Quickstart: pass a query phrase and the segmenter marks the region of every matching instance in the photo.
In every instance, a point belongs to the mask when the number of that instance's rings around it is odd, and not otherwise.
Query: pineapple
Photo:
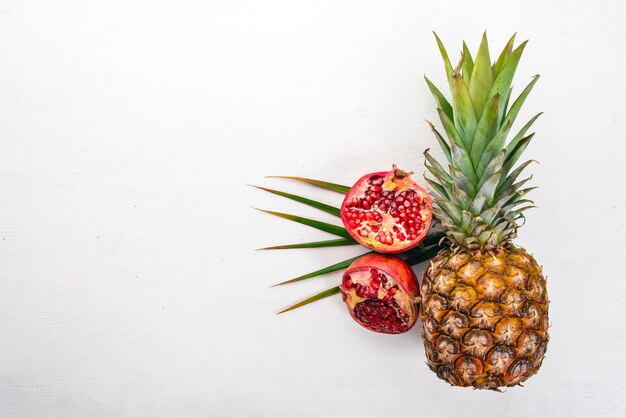
[[[464,42],[460,63],[453,69],[444,46],[435,34],[444,63],[451,94],[451,102],[426,78],[427,83],[437,103],[437,108],[447,140],[430,124],[447,160],[447,169],[426,151],[426,166],[433,178],[425,178],[430,185],[434,203],[433,212],[445,229],[451,247],[442,250],[431,262],[423,276],[421,317],[423,322],[423,336],[428,366],[441,378],[453,385],[496,390],[501,387],[518,385],[537,372],[542,363],[548,341],[548,301],[545,278],[541,268],[530,254],[512,243],[524,218],[523,212],[534,206],[524,195],[533,188],[524,187],[530,178],[517,179],[530,161],[515,166],[534,134],[525,135],[540,113],[534,117],[507,143],[506,139],[523,103],[537,81],[537,75],[510,105],[511,83],[526,42],[513,49],[515,35],[509,41],[497,60],[492,65],[485,34],[474,60]]]

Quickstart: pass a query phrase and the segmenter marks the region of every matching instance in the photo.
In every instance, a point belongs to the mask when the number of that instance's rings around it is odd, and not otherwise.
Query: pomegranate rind
[[[365,247],[380,253],[394,254],[403,252],[416,247],[424,240],[430,227],[432,219],[432,200],[429,193],[412,180],[410,174],[398,169],[394,166],[390,172],[377,172],[364,175],[353,185],[343,201],[340,212],[342,221],[349,234],[358,242]],[[408,216],[404,213],[393,216],[393,209],[390,205],[396,205],[397,210],[405,211],[405,206],[397,202],[404,201],[403,196],[411,195],[418,203],[419,213],[411,215],[407,218],[415,222],[419,222],[419,230],[405,228],[414,228],[401,220],[396,216]],[[392,193],[394,198],[390,200],[391,204],[387,207],[384,202],[379,205],[384,199],[376,196],[373,203],[367,207],[362,207],[368,189],[375,187],[369,183],[371,179],[381,178],[380,185],[381,191],[370,191],[370,193]],[[350,218],[357,214],[374,218],[365,220]],[[415,209],[411,207],[406,209],[407,212]]]
[[[390,334],[395,334],[407,332],[415,325],[419,310],[419,286],[417,278],[410,266],[397,256],[381,254],[368,254],[358,259],[349,266],[344,273],[340,287],[346,306],[353,319],[363,327],[375,332]],[[404,316],[398,318],[402,323],[401,327],[387,327],[383,324],[376,324],[376,317],[369,321],[357,315],[358,306],[364,303],[368,303],[380,300],[389,305],[386,309],[393,309],[394,315],[400,311],[404,312]],[[385,295],[385,289],[375,291],[375,295],[358,295],[352,282],[353,278],[369,274],[373,270],[383,273],[388,279],[388,286],[398,288],[391,297],[380,297]],[[365,284],[371,287],[371,282]]]

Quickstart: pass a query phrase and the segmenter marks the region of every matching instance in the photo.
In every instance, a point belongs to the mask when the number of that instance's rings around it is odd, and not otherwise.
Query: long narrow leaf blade
[[[421,245],[428,246],[435,244],[437,244],[445,235],[446,234],[442,231],[440,232],[432,233],[428,234],[424,240],[423,240]]]
[[[318,187],[344,194],[347,194],[350,189],[350,187],[343,185],[317,180],[307,178],[291,176],[265,176],[268,178],[281,178],[293,180],[306,183]]]
[[[427,120],[426,122],[427,122],[437,139],[444,154],[449,163],[451,163],[452,162],[451,151],[450,147],[447,142],[431,122]]]
[[[274,246],[262,248],[258,249],[260,250],[292,249],[311,248],[333,247],[340,246],[356,245],[359,243],[353,239],[339,238],[341,239],[319,241],[303,243],[284,245]]]
[[[450,79],[453,70],[451,64],[448,54],[443,44],[443,43],[435,32],[433,31],[437,44],[444,62],[444,66],[446,74],[448,79]]]
[[[349,267],[349,265],[357,259],[368,253],[366,253],[340,262],[326,267],[310,273],[300,276],[290,280],[275,284],[272,287],[288,284],[304,280],[310,278],[315,277],[333,272]]]
[[[424,77],[426,82],[435,100],[438,107],[452,120],[454,116],[453,115],[453,111],[452,107],[448,101],[445,97],[433,83],[425,76]]]
[[[313,296],[306,299],[278,312],[277,314],[281,314],[298,308],[311,303],[328,297],[336,294],[341,292],[339,286],[334,287],[321,292]]]
[[[417,254],[412,255],[408,257],[405,261],[410,265],[415,265],[430,259],[436,256],[441,249],[437,244],[424,250]]]
[[[474,62],[470,52],[465,42],[463,42],[463,48],[462,53],[464,56],[462,71],[463,78],[468,88],[471,88],[471,78],[474,66]]]
[[[515,40],[516,34],[515,32],[509,40],[495,63],[493,67],[493,72],[496,78],[499,74],[503,67],[508,57],[511,53],[513,49],[514,42]]]
[[[263,187],[257,186],[252,185],[252,187],[272,193],[307,205],[321,210],[332,215],[340,217],[340,209],[317,201],[300,196],[284,192]]]
[[[472,99],[469,91],[461,75],[455,72],[450,79],[450,84],[452,96],[452,102],[454,117],[454,123],[458,133],[460,134],[464,145],[467,150],[471,150],[471,143],[477,124],[477,114],[472,103]],[[473,86],[478,85],[478,80],[472,80]],[[476,75],[476,66],[473,75]]]
[[[481,117],[485,103],[493,96],[488,94],[494,83],[488,44],[486,33],[484,33],[476,56],[472,72],[471,81],[469,86],[467,86],[470,98],[469,105],[473,105],[475,116],[477,120]]]
[[[351,238],[350,234],[346,230],[345,228],[335,225],[311,219],[288,214],[255,208],[256,209],[269,214],[286,219],[299,223],[342,237],[347,238]]]

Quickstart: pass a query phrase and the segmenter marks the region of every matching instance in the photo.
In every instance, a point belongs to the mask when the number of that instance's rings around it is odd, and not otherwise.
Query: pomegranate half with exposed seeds
[[[396,334],[406,332],[415,324],[418,315],[419,299],[419,289],[417,279],[410,266],[397,256],[378,254],[368,254],[358,259],[348,267],[344,274],[340,288],[346,305],[352,317],[362,326],[376,332],[391,334]]]
[[[432,216],[432,202],[428,193],[413,181],[409,173],[399,169],[394,165],[391,171],[371,173],[360,178],[348,192],[341,207],[341,218],[346,229],[360,244],[375,251],[385,253],[399,253],[415,247],[420,244],[425,237],[430,227]]]

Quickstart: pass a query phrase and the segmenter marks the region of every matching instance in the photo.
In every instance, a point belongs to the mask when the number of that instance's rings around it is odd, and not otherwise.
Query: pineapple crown
[[[534,206],[532,201],[522,198],[535,187],[523,188],[524,184],[533,176],[517,181],[520,174],[533,160],[526,161],[513,169],[535,133],[525,134],[541,113],[534,115],[507,144],[506,138],[525,100],[539,78],[535,76],[509,107],[511,84],[527,40],[514,49],[514,34],[493,65],[489,53],[487,37],[485,32],[474,60],[464,41],[460,63],[453,69],[445,48],[437,35],[435,37],[443,60],[451,94],[450,103],[430,80],[425,77],[427,84],[437,103],[437,110],[447,139],[442,136],[432,123],[428,122],[447,160],[447,170],[425,150],[426,166],[434,178],[425,177],[431,188],[434,204],[433,213],[440,221],[452,243],[468,249],[489,251],[511,242],[525,218],[522,212]]]

